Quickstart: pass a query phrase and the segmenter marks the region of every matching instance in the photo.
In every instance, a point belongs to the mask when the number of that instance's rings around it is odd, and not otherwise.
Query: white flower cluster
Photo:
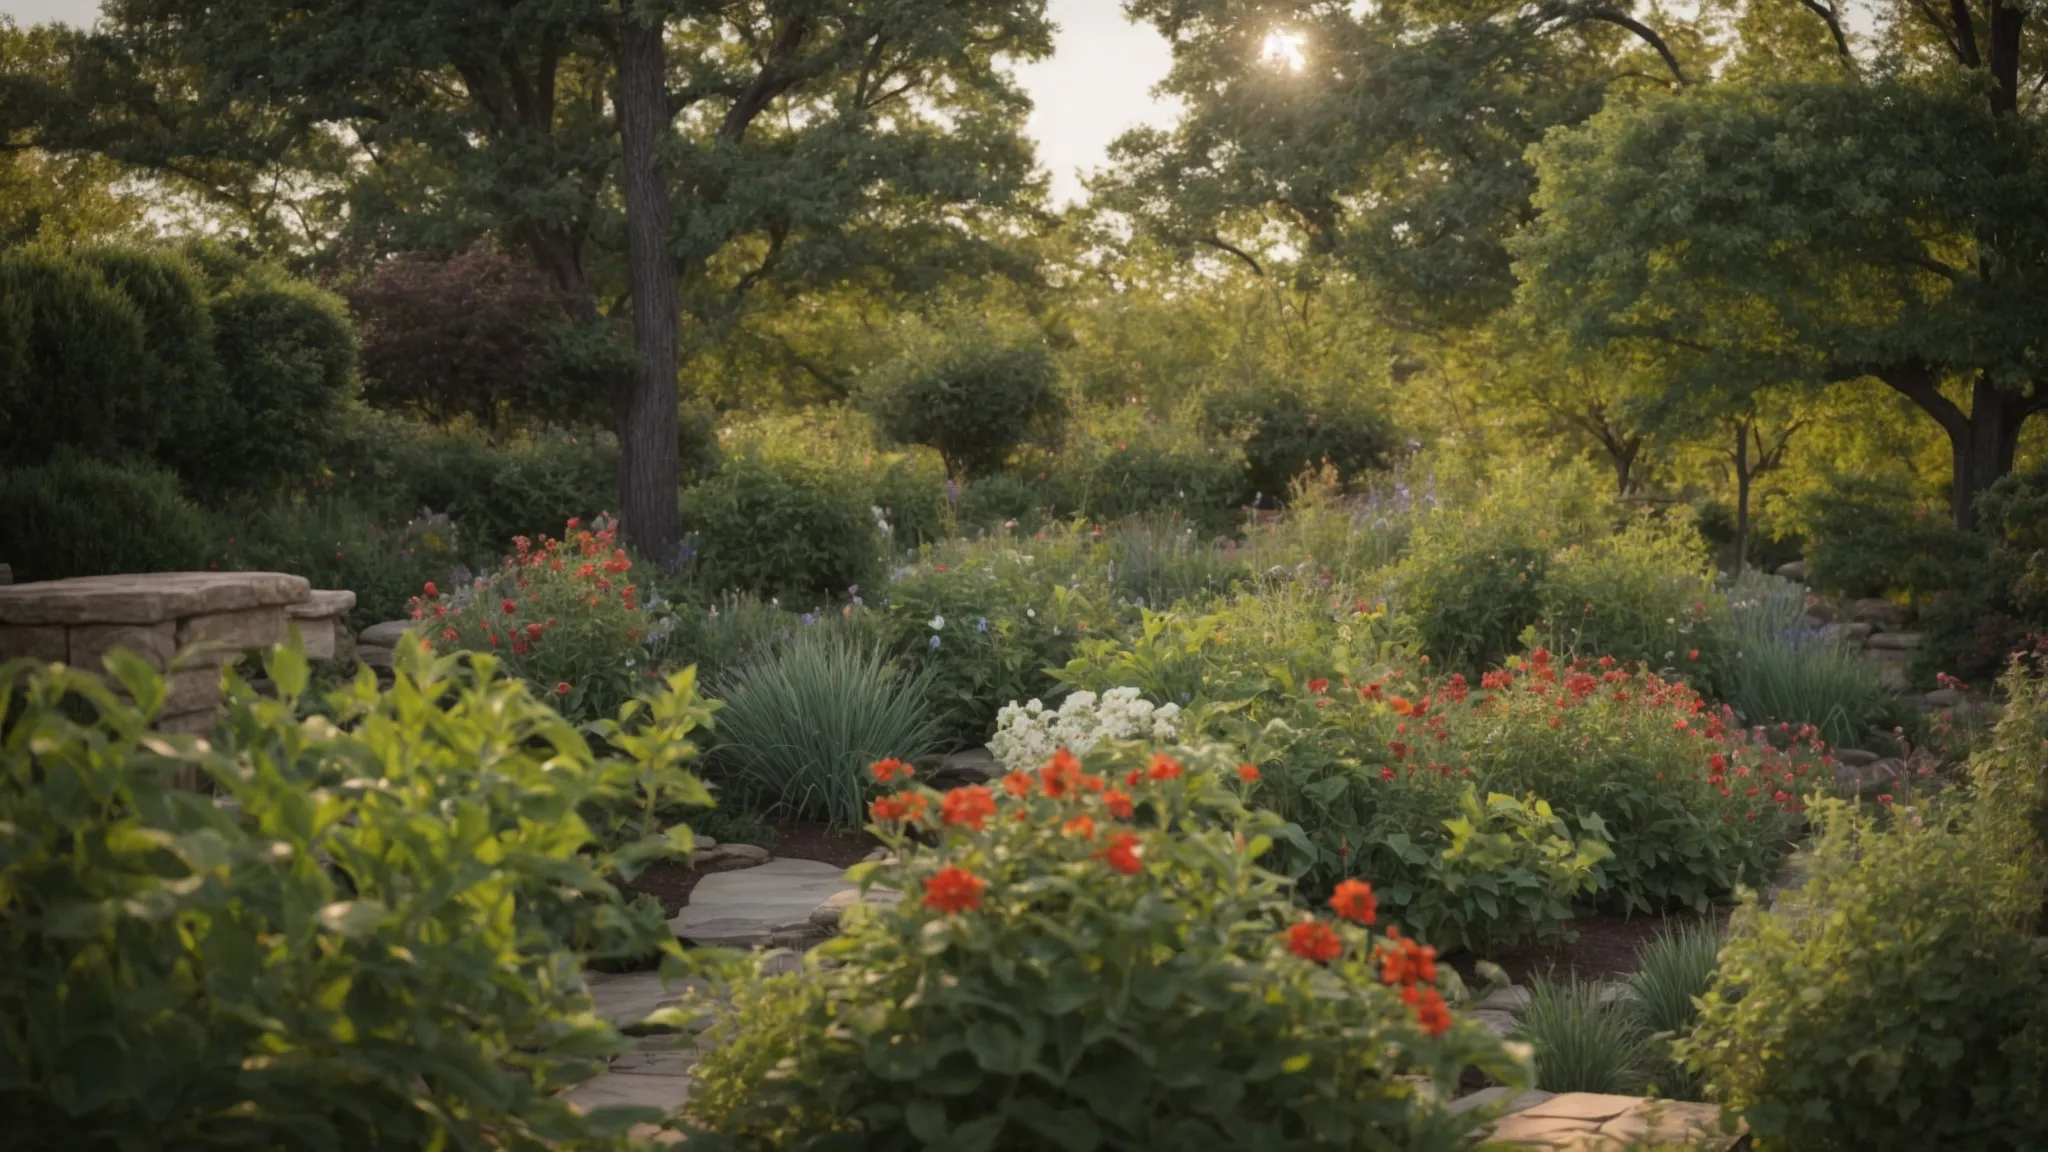
[[[1180,707],[1171,703],[1155,707],[1134,687],[1117,687],[1100,695],[1087,691],[1074,692],[1054,712],[1035,699],[1023,704],[1013,702],[999,711],[997,730],[988,743],[991,754],[1006,771],[1028,770],[1040,766],[1062,747],[1077,755],[1084,754],[1101,741],[1145,737],[1161,743],[1175,738]]]

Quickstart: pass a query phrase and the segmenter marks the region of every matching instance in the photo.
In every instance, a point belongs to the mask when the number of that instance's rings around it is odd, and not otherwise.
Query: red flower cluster
[[[923,905],[944,914],[950,914],[978,909],[987,884],[985,880],[958,866],[949,865],[925,881]]]
[[[1110,838],[1109,845],[1095,854],[1112,869],[1125,874],[1135,874],[1142,869],[1142,846],[1137,836],[1130,833],[1119,833]]]
[[[878,782],[889,783],[900,778],[906,780],[914,776],[914,769],[909,765],[896,758],[887,758],[870,765],[869,772]]]
[[[1376,897],[1369,883],[1354,879],[1348,879],[1337,884],[1330,901],[1331,909],[1341,917],[1369,926],[1375,922],[1377,913]]]
[[[1300,958],[1326,964],[1338,958],[1343,952],[1343,942],[1336,932],[1327,924],[1319,920],[1311,920],[1295,924],[1288,929],[1286,936],[1289,951]]]
[[[984,786],[974,785],[956,789],[947,793],[941,803],[941,818],[947,825],[965,825],[976,831],[982,831],[988,818],[996,813],[996,804],[993,793]]]

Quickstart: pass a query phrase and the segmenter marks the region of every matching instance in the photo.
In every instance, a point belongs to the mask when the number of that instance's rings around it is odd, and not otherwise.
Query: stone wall
[[[220,666],[247,651],[265,649],[285,639],[290,626],[298,625],[310,656],[332,657],[354,599],[353,592],[315,592],[304,578],[280,573],[191,572],[118,575],[0,586],[0,660],[25,657],[64,664],[101,675],[104,655],[115,648],[126,648],[160,671],[169,670],[167,699],[156,726],[163,731],[210,731],[221,701]]]
[[[1838,639],[1860,650],[1864,657],[1874,664],[1885,687],[1914,705],[1927,710],[1948,710],[1982,703],[1957,688],[1942,687],[1923,692],[1911,681],[1909,669],[1924,636],[1916,629],[1913,611],[1889,600],[1870,598],[1839,605],[1809,591],[1807,598],[1807,622],[1825,636]],[[1804,563],[1796,561],[1779,567],[1776,574],[1804,586],[1807,574]]]

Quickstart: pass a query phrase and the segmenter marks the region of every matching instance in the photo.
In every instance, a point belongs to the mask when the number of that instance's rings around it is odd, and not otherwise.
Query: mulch
[[[778,824],[759,846],[767,849],[776,857],[820,861],[846,868],[864,859],[877,844],[864,833],[835,831],[819,823],[795,821]],[[654,897],[661,906],[665,916],[673,917],[688,905],[690,894],[704,876],[738,867],[730,865],[696,869],[676,861],[662,861],[649,866],[635,881],[622,886],[626,895],[646,894]]]
[[[1559,979],[1573,977],[1588,981],[1608,981],[1626,978],[1640,970],[1639,952],[1664,929],[1698,921],[1709,916],[1720,922],[1726,919],[1729,909],[1716,907],[1702,913],[1687,910],[1628,916],[1607,912],[1581,913],[1567,923],[1577,939],[1547,946],[1529,941],[1500,951],[1493,958],[1517,984],[1527,984],[1532,976],[1544,975]],[[1463,954],[1450,960],[1469,981],[1473,976],[1473,958]]]

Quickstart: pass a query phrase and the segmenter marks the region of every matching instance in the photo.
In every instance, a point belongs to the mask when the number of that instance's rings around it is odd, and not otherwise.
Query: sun
[[[1268,33],[1262,44],[1261,62],[1274,65],[1293,72],[1302,72],[1306,62],[1304,51],[1306,37],[1302,33],[1278,29]]]

